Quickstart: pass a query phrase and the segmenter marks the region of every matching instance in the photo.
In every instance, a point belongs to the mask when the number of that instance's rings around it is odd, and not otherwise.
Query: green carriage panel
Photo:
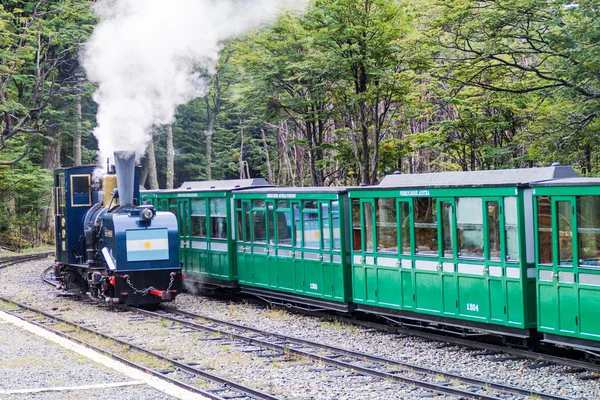
[[[143,191],[142,197],[153,204],[159,209],[173,212],[177,216],[180,229],[180,256],[186,281],[201,285],[221,287],[237,287],[238,275],[237,269],[238,257],[236,243],[236,233],[231,224],[233,220],[232,191],[265,186],[271,186],[263,179],[247,179],[242,180],[204,181],[185,182],[177,189],[150,191]]]
[[[564,344],[596,352],[600,351],[600,320],[597,313],[600,308],[600,178],[571,178],[539,183],[534,185],[536,253],[536,272],[537,314],[540,321],[538,330],[543,333],[545,341]]]
[[[349,189],[352,220],[351,250],[352,300],[360,311],[373,312],[404,319],[409,318],[457,326],[467,326],[494,332],[508,332],[518,336],[528,336],[536,324],[535,301],[535,276],[532,197],[530,183],[578,176],[571,167],[554,166],[546,168],[490,171],[456,172],[386,176],[378,186]]]
[[[286,304],[307,305],[313,308],[325,308],[347,311],[351,287],[347,244],[349,240],[346,230],[347,191],[343,188],[273,188],[268,188],[234,191],[233,197],[235,205],[235,224],[240,234],[238,246],[244,249],[244,254],[238,257],[238,270],[243,291],[277,303]]]

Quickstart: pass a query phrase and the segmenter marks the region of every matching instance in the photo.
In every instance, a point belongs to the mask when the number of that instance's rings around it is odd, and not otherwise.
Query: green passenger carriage
[[[273,303],[313,309],[331,309],[341,311],[348,311],[350,296],[350,274],[348,261],[349,239],[346,228],[349,223],[345,220],[348,208],[347,191],[343,188],[268,188],[234,191],[235,210],[238,242],[237,255],[240,287],[242,291],[259,297]]]
[[[598,352],[600,348],[600,249],[600,178],[570,178],[532,185],[535,203],[536,261],[538,330],[543,333],[545,341],[564,344]]]
[[[411,319],[436,323],[449,327],[477,329],[519,337],[528,337],[536,324],[535,295],[536,291],[532,195],[529,183],[579,175],[569,167],[554,166],[546,168],[463,172],[449,172],[408,175],[388,175],[378,186],[349,189],[352,223],[351,269],[352,273],[352,300],[359,311],[381,314],[397,320]]]
[[[261,178],[257,179],[210,181],[199,181],[185,182],[177,189],[150,191],[142,191],[142,199],[154,205],[158,210],[171,211],[177,216],[179,227],[180,253],[180,259],[183,265],[183,272],[189,289],[189,283],[205,287],[237,287],[238,272],[237,267],[235,230],[231,229],[230,222],[233,221],[232,190],[255,187],[269,186],[268,182]]]

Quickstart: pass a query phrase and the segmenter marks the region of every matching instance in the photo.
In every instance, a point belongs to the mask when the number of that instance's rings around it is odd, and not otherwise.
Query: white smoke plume
[[[206,83],[197,72],[201,69],[214,70],[221,44],[229,38],[240,35],[263,24],[270,23],[283,11],[301,12],[310,0],[98,0],[93,7],[100,20],[82,54],[82,63],[90,80],[99,85],[93,99],[98,103],[97,128],[93,131],[99,142],[100,162],[112,157],[113,151],[135,151],[138,161],[145,153],[147,144],[151,137],[152,126],[173,123],[175,107],[205,94]]]

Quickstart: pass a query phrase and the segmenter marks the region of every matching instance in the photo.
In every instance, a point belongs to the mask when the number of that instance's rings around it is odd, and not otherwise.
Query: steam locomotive
[[[95,166],[86,166],[57,169],[54,174],[54,195],[56,258],[53,268],[60,290],[81,289],[93,298],[107,302],[154,308],[162,302],[173,301],[182,290],[183,277],[179,260],[178,223],[175,216],[169,212],[158,211],[151,205],[139,205],[139,169],[135,167],[135,154],[128,152],[114,152],[115,166],[107,165],[107,171],[99,182],[93,182]]]

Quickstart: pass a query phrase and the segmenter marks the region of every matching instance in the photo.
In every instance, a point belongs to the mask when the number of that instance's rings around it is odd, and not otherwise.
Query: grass
[[[281,321],[287,321],[291,319],[291,316],[289,312],[283,309],[277,308],[272,308],[270,307],[265,310],[265,314],[270,318],[274,320]]]
[[[155,358],[157,357],[140,352],[129,352],[127,355],[127,359],[136,363],[141,364],[150,368],[162,370],[169,370],[173,369],[173,365],[171,363]]]
[[[338,319],[334,319],[334,320],[324,322],[327,326],[336,330],[347,330],[349,327],[349,325],[345,323]]]
[[[43,252],[47,251],[51,251],[55,249],[55,247],[50,245],[43,245],[45,246],[41,246],[30,248],[22,249],[21,253],[18,253],[24,255],[29,254]]]
[[[7,311],[16,311],[20,309],[21,308],[12,303],[8,303],[3,301],[0,301],[0,310]]]
[[[0,361],[0,367],[5,368],[14,368],[33,367],[38,366],[43,363],[42,357],[32,356],[27,357],[21,357],[8,360],[4,361]]]
[[[230,352],[232,350],[232,346],[230,345],[219,345],[218,348],[223,351],[228,352]]]

